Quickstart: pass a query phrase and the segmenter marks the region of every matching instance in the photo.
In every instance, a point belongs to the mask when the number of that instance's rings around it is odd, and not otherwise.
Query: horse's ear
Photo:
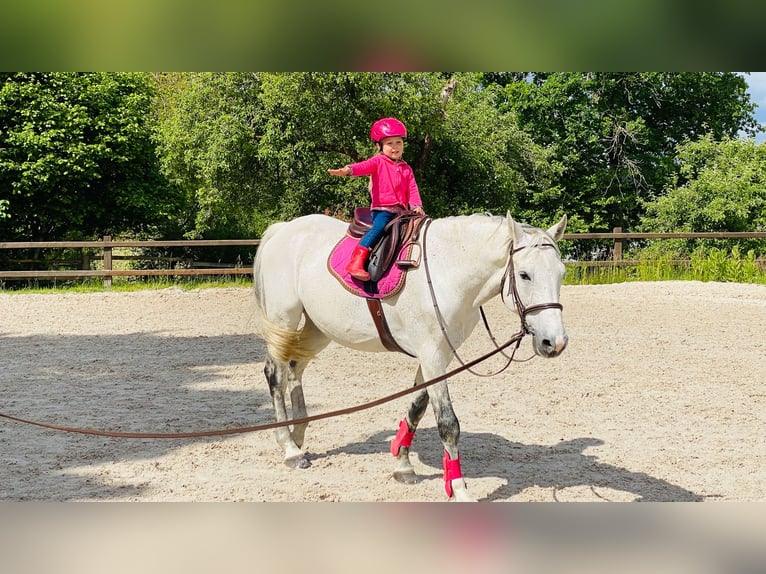
[[[558,242],[564,234],[568,220],[566,214],[564,214],[560,221],[555,225],[548,229],[548,233]]]
[[[513,244],[520,244],[522,239],[524,235],[524,229],[521,223],[516,222],[512,217],[509,210],[506,216],[509,226],[510,231]]]

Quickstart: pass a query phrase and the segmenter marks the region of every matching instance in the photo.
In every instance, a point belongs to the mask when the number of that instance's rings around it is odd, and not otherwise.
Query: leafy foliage
[[[348,217],[353,207],[369,203],[366,178],[331,178],[325,170],[369,157],[374,151],[368,136],[371,123],[379,117],[398,116],[408,126],[409,136],[404,158],[414,167],[428,213],[438,216],[481,210],[501,212],[518,207],[522,196],[554,189],[555,163],[548,161],[549,154],[517,127],[514,117],[497,110],[495,90],[482,89],[480,74],[400,73],[234,73],[226,74],[197,74],[160,78],[163,106],[158,133],[164,173],[175,183],[183,187],[198,211],[193,233],[259,234],[270,221],[318,212]]]
[[[646,205],[646,215],[643,219],[643,228],[648,231],[688,231],[703,232],[726,231],[766,231],[766,144],[756,145],[753,139],[733,138],[715,141],[710,134],[695,141],[689,141],[677,147],[677,159],[679,167],[677,176],[664,195]],[[681,254],[689,254],[694,247],[691,242],[680,240],[659,242],[653,249],[674,250]],[[766,246],[762,240],[741,240],[741,250],[755,249],[758,253],[766,253]],[[723,247],[711,241],[709,245]]]
[[[182,219],[186,236],[231,237],[245,236],[249,233],[250,216],[253,212],[273,210],[274,199],[271,189],[271,174],[257,154],[259,133],[253,129],[263,115],[256,97],[260,89],[260,80],[257,74],[224,74],[198,73],[194,74],[162,74],[157,76],[159,97],[156,138],[163,175],[183,192],[187,209]],[[256,172],[263,177],[253,177]]]
[[[758,128],[753,116],[754,106],[746,92],[746,82],[742,76],[733,73],[534,73],[528,75],[526,81],[511,81],[505,85],[506,108],[516,110],[522,130],[527,130],[538,144],[552,147],[554,158],[564,167],[559,184],[563,191],[546,204],[538,206],[550,212],[560,201],[573,215],[569,230],[608,231],[614,226],[629,228],[638,222],[644,202],[657,198],[675,174],[674,154],[677,144],[709,134],[715,140],[736,135],[741,129],[752,134]]]
[[[764,226],[763,197],[757,188],[763,176],[762,150],[725,151],[736,133],[754,133],[757,128],[744,77],[733,73],[561,73],[496,72],[472,73],[0,73],[0,233],[7,239],[63,239],[127,233],[163,237],[258,237],[269,223],[319,211],[346,218],[354,206],[368,204],[367,179],[329,177],[325,170],[365,158],[374,152],[368,137],[370,123],[383,116],[398,116],[410,129],[404,158],[413,166],[427,213],[436,217],[480,211],[506,213],[533,224],[547,225],[567,212],[570,231],[606,231],[617,225],[634,230],[643,217],[645,227],[664,229],[680,223],[700,229]]]
[[[150,230],[167,221],[176,204],[173,195],[160,176],[152,139],[152,81],[144,74],[70,73],[14,73],[0,77],[0,216],[0,234],[7,239],[31,239],[44,240],[91,237],[107,233]]]

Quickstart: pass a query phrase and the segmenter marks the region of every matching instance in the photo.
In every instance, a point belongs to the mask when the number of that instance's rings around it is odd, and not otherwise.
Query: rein
[[[98,430],[52,424],[29,420],[1,413],[0,417],[17,422],[48,429],[72,433],[118,438],[151,439],[175,439],[208,437],[241,434],[272,429],[350,414],[378,406],[415,392],[445,380],[473,367],[516,343],[517,346],[526,333],[520,330],[510,338],[507,342],[482,356],[458,367],[442,375],[389,395],[363,404],[300,418],[257,425],[218,430],[176,433],[156,433],[122,432]]]

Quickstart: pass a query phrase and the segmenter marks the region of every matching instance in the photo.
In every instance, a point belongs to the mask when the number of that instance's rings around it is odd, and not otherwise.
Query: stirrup
[[[400,259],[395,262],[398,267],[403,270],[406,271],[420,267],[421,257],[420,247],[418,243],[411,242],[403,246],[403,250],[409,247],[418,247],[418,254],[417,258],[413,259]]]

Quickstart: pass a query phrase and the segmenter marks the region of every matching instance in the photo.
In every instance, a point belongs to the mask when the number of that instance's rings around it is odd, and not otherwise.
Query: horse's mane
[[[559,254],[560,252],[557,243],[547,231],[541,228],[525,223],[519,222],[523,228],[528,237],[530,247],[536,247],[553,246]],[[505,226],[507,220],[505,216],[495,215],[488,212],[480,212],[467,215],[457,216],[449,216],[443,219],[457,219],[461,218],[478,219],[482,218],[490,220],[497,224],[496,232]]]

